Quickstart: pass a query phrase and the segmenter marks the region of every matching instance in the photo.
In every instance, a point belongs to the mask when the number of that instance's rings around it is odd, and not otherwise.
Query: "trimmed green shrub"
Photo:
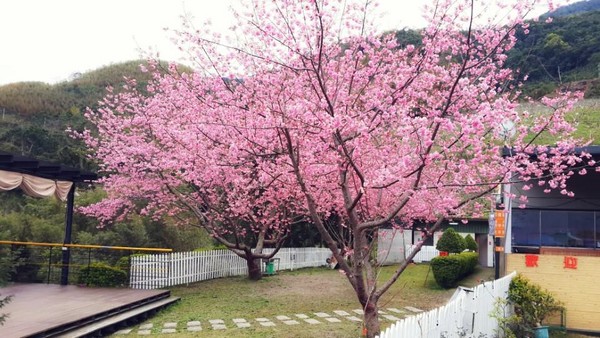
[[[101,262],[95,262],[80,270],[78,278],[78,284],[82,284],[90,286],[105,287],[113,287],[125,285],[127,281],[127,273],[120,269]]]
[[[564,309],[563,304],[554,298],[547,290],[543,290],[539,285],[533,283],[519,273],[511,282],[509,287],[508,298],[509,303],[513,305],[514,309],[514,315],[509,325],[510,330],[518,337],[523,337],[531,335],[536,327],[542,325],[545,318],[551,314]]]
[[[138,253],[139,254],[134,254],[120,257],[116,264],[115,263],[115,267],[120,269],[126,272],[126,273],[129,272],[130,265],[130,261],[132,257],[148,256],[148,254]]]
[[[464,238],[466,249],[473,252],[476,252],[478,247],[476,242],[472,236],[470,235],[472,234],[469,234]]]
[[[464,252],[456,255],[446,256],[441,256],[433,258],[431,262],[431,266],[435,280],[442,288],[451,288],[456,287],[459,281],[473,272],[478,262],[478,254],[471,252]]]
[[[465,241],[453,228],[447,228],[443,233],[436,245],[436,250],[443,251],[451,253],[459,253],[465,250],[466,246]]]

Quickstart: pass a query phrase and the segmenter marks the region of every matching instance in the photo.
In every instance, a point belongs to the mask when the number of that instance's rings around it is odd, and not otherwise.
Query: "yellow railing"
[[[69,244],[55,243],[33,242],[9,241],[0,240],[0,244],[11,245],[28,245],[33,246],[56,247],[83,248],[92,249],[101,249],[124,250],[136,251],[159,252],[172,252],[172,249],[164,248],[155,248],[135,247],[113,246],[92,245],[80,244]]]

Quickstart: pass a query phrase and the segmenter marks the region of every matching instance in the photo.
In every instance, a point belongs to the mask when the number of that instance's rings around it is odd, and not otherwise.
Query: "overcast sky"
[[[178,61],[179,57],[164,28],[176,29],[180,27],[182,14],[187,13],[193,16],[195,23],[210,17],[216,26],[226,30],[232,18],[228,10],[231,4],[236,4],[238,0],[10,0],[3,2],[0,12],[0,84],[24,81],[38,81],[54,83],[68,79],[73,73],[89,71],[107,65],[141,58],[141,51],[152,49],[160,52],[161,59]],[[379,0],[384,15],[381,19],[382,29],[424,26],[420,7],[426,0]]]

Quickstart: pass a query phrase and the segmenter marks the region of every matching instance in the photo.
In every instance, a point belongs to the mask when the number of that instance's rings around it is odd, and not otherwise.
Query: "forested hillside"
[[[590,81],[582,88],[587,90],[587,97],[596,97],[600,95],[600,85],[598,80],[600,69],[600,10],[567,16],[562,16],[554,19],[550,22],[540,21],[530,23],[529,34],[519,33],[516,46],[509,55],[508,66],[520,69],[521,73],[529,75],[528,88],[538,88],[539,92],[531,91],[537,96],[546,94],[558,86],[585,80]]]

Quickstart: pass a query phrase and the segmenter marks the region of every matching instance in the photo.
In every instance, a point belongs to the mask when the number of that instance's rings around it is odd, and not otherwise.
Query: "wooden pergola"
[[[38,197],[42,197],[50,195],[55,195],[67,203],[65,222],[65,234],[63,244],[71,244],[72,240],[71,236],[74,204],[75,191],[77,183],[91,182],[98,179],[98,175],[95,173],[59,164],[39,160],[34,158],[17,155],[0,151],[0,173],[9,173],[11,181],[15,184],[2,187],[0,185],[0,190],[8,190],[19,187],[26,193]],[[62,258],[61,285],[68,285],[70,255],[70,249],[67,245],[62,248]],[[54,182],[56,189],[51,189]],[[36,184],[42,188],[36,189]],[[61,189],[66,193],[62,194]]]

